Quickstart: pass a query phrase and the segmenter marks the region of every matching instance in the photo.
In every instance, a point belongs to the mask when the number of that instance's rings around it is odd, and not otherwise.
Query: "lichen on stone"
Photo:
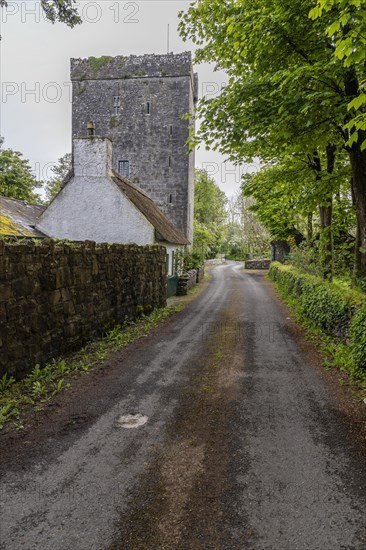
[[[5,215],[0,213],[0,235],[9,235],[22,236],[20,235],[28,236],[32,236],[32,233],[28,231],[21,227],[17,224],[9,217]]]

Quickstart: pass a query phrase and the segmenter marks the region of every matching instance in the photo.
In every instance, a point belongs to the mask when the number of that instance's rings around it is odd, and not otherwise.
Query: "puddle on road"
[[[148,420],[148,417],[140,414],[131,415],[133,414],[127,414],[129,415],[124,415],[119,417],[117,421],[118,426],[124,428],[131,429],[140,427],[146,424]]]

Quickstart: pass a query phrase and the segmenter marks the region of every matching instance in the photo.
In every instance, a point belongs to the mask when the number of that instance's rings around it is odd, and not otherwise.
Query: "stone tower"
[[[148,193],[173,223],[184,233],[188,240],[192,242],[193,227],[194,173],[194,153],[188,154],[187,142],[191,122],[184,115],[192,113],[197,99],[198,83],[197,76],[193,71],[190,51],[179,54],[105,57],[71,60],[71,78],[73,85],[72,133],[74,138],[86,136],[87,121],[94,121],[96,135],[107,137],[113,141],[113,169],[127,177]]]

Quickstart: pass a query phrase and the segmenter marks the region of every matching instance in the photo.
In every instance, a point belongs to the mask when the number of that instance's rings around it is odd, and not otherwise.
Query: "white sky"
[[[193,44],[182,42],[177,30],[179,10],[185,10],[190,2],[183,0],[142,0],[133,1],[117,0],[82,1],[77,3],[85,23],[72,29],[61,23],[53,25],[45,20],[38,1],[8,1],[8,8],[0,10],[1,39],[0,66],[1,95],[0,104],[0,133],[5,139],[5,146],[22,152],[25,158],[29,159],[38,179],[47,179],[49,168],[60,157],[71,150],[71,84],[69,80],[69,61],[72,56],[76,58],[153,53],[159,54],[167,52],[167,26],[170,26],[170,51],[176,53],[188,50],[194,51]],[[201,146],[196,152],[196,167],[206,168],[213,176],[220,187],[229,197],[240,188],[240,170],[225,161],[224,157]],[[213,71],[213,66],[199,65],[194,68],[199,76],[200,96],[217,93],[225,79],[225,74]]]

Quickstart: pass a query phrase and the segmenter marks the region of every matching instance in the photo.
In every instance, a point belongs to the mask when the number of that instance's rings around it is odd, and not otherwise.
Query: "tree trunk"
[[[332,227],[333,205],[333,191],[330,184],[330,189],[327,194],[329,203],[327,206],[321,207],[321,227],[324,246],[323,252],[324,256],[324,277],[331,280],[333,276],[333,232]],[[334,171],[336,155],[336,146],[332,144],[328,144],[326,148],[327,166],[327,171],[328,175],[332,174]]]
[[[361,247],[360,232],[357,218],[356,221],[356,231],[355,246],[354,265],[353,272],[356,279],[358,278],[361,271],[361,259],[360,254],[356,252]],[[351,177],[350,186],[351,184],[352,203],[355,208],[356,202],[354,192],[354,190],[353,181]]]
[[[356,231],[355,248],[354,271],[354,275],[357,281],[361,276],[362,271],[361,260],[361,254],[358,252],[361,247],[361,234],[358,222],[357,221]]]
[[[319,206],[320,216],[320,225],[321,229],[320,240],[320,248],[321,258],[323,277],[332,281],[333,269],[333,249],[332,226],[332,218],[333,210],[332,197],[329,197],[330,204],[326,206]]]
[[[323,277],[326,279],[332,280],[333,272],[333,245],[332,226],[333,204],[333,193],[331,189],[323,194],[327,205],[319,205],[320,223],[320,260]],[[327,168],[327,174],[333,174],[335,163],[336,147],[332,144],[328,144],[326,148]],[[322,179],[322,168],[320,158],[318,153],[316,150],[313,158],[316,171],[316,179],[321,182]]]
[[[348,150],[352,172],[352,191],[354,199],[356,211],[358,240],[356,244],[354,273],[357,278],[366,277],[366,150],[361,151],[362,142],[366,139],[366,131],[359,131],[357,143],[354,143]],[[345,96],[350,100],[359,95],[359,81],[355,69],[351,68],[345,74],[344,80]],[[344,120],[348,123],[352,115],[348,114]]]
[[[312,240],[313,236],[313,213],[311,212],[309,212],[307,218],[307,237],[309,242]]]
[[[355,254],[355,267],[354,271],[356,278],[366,277],[366,150],[361,152],[361,145],[366,136],[366,132],[359,132],[359,138],[358,143],[353,146],[349,152],[352,171],[352,192],[355,204],[357,221],[357,238]]]

